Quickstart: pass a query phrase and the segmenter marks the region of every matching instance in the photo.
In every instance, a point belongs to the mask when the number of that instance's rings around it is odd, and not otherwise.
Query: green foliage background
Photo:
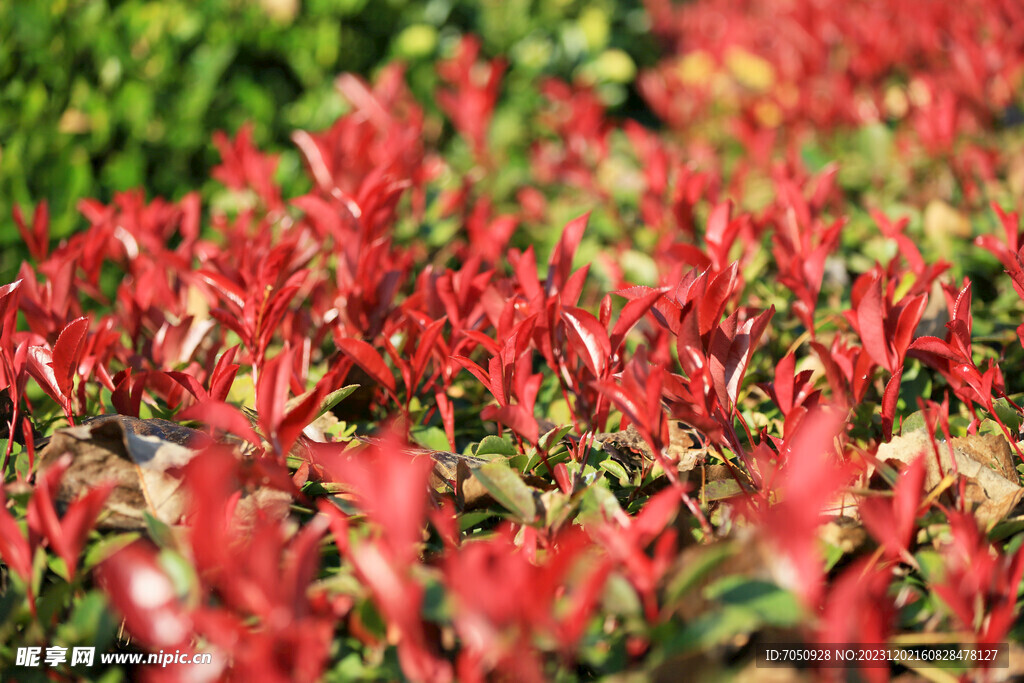
[[[346,108],[332,85],[336,74],[348,71],[370,76],[375,68],[396,58],[408,63],[411,89],[428,107],[436,80],[432,64],[466,31],[482,37],[485,55],[509,54],[511,62],[504,86],[511,109],[535,102],[537,78],[546,74],[597,82],[610,106],[631,108],[638,101],[629,89],[637,67],[654,62],[656,47],[646,35],[646,17],[639,2],[552,0],[431,0],[427,2],[346,0],[126,0],[10,0],[0,3],[0,280],[10,281],[26,254],[10,214],[14,202],[28,209],[44,198],[50,203],[53,239],[67,236],[80,224],[75,204],[86,196],[108,201],[116,191],[140,187],[149,195],[175,198],[206,182],[218,157],[210,139],[214,130],[236,131],[244,121],[253,121],[258,146],[283,153],[279,173],[286,192],[300,191],[299,157],[288,139],[294,129],[322,130]]]

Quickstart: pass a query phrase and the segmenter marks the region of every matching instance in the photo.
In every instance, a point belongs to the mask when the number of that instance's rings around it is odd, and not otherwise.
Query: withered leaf
[[[936,459],[927,434],[922,430],[914,430],[880,446],[876,457],[883,462],[892,460],[908,464],[921,454],[925,454],[926,474],[925,486],[930,489],[938,485],[945,474],[952,471],[954,457],[959,475],[966,481],[965,494],[967,502],[973,505],[976,518],[987,527],[1006,517],[1024,499],[1024,492],[1013,464],[1013,454],[1009,443],[1000,434],[977,435],[951,439],[953,459],[947,444],[941,442],[938,449],[941,465]]]
[[[595,438],[595,444],[628,469],[641,469],[644,463],[652,461],[654,457],[650,447],[635,426],[631,424],[625,430],[599,434]],[[687,472],[693,469],[697,463],[706,453],[706,449],[700,448],[698,443],[684,423],[673,420],[669,422],[669,443],[666,449],[666,456],[677,461],[679,472]]]
[[[844,554],[851,554],[856,552],[865,545],[868,539],[867,533],[858,521],[849,516],[837,516],[819,527],[818,534],[823,541],[837,548]]]
[[[191,459],[195,452],[189,445],[198,445],[204,437],[201,433],[164,420],[142,420],[125,416],[111,415],[87,419],[79,426],[59,430],[50,437],[40,455],[41,466],[47,466],[66,453],[72,454],[72,463],[62,479],[57,497],[60,504],[66,504],[77,498],[83,491],[102,481],[112,481],[116,484],[106,504],[107,513],[100,516],[97,527],[102,529],[135,530],[145,529],[144,510],[168,525],[177,523],[185,507],[177,470]]]
[[[46,466],[66,453],[72,454],[72,463],[62,480],[58,493],[58,504],[67,504],[78,497],[83,490],[103,481],[115,481],[115,487],[96,526],[101,529],[130,530],[146,530],[144,513],[148,512],[157,519],[169,525],[177,524],[185,511],[187,496],[181,480],[181,468],[194,457],[200,448],[210,443],[210,437],[202,432],[162,419],[141,419],[119,415],[103,415],[84,419],[81,425],[59,430],[46,440],[46,445],[40,455],[42,465]],[[281,519],[288,516],[291,493],[264,486],[244,492],[235,509],[234,520],[244,528],[258,513]]]

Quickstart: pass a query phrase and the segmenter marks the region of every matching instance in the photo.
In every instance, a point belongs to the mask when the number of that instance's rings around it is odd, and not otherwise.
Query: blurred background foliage
[[[12,279],[26,253],[10,214],[15,202],[27,211],[43,198],[50,203],[52,239],[68,235],[82,222],[75,205],[86,196],[106,202],[118,191],[141,186],[148,195],[176,199],[197,186],[210,193],[209,169],[219,160],[210,138],[216,129],[233,133],[246,121],[253,122],[256,145],[282,154],[278,177],[288,195],[304,190],[299,157],[288,138],[294,129],[323,130],[346,108],[332,83],[341,71],[371,76],[376,68],[398,58],[407,63],[410,88],[429,111],[437,111],[431,99],[436,83],[434,61],[450,54],[462,33],[476,33],[483,40],[483,56],[506,55],[510,62],[503,84],[504,138],[525,138],[526,130],[516,134],[516,110],[529,111],[538,103],[537,79],[547,76],[591,82],[613,111],[636,113],[642,108],[631,86],[638,68],[654,63],[657,51],[647,32],[647,17],[639,1],[576,0],[209,0],[202,2],[183,0],[9,0],[0,3],[0,282]]]

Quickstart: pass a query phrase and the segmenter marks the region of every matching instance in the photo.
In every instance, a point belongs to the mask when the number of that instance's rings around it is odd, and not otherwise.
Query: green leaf
[[[539,444],[540,448],[546,451],[550,450],[562,440],[572,429],[571,424],[559,427],[553,428],[539,438]]]
[[[424,590],[421,614],[425,620],[437,623],[442,623],[451,619],[451,607],[445,587],[439,580],[428,580]]]
[[[460,531],[464,532],[482,522],[494,516],[494,512],[487,510],[477,510],[461,514],[458,518]]]
[[[493,435],[488,435],[483,438],[476,450],[474,454],[477,458],[494,459],[487,456],[496,456],[511,457],[517,455],[518,451],[510,438]]]
[[[586,489],[581,500],[579,520],[583,525],[596,524],[611,518],[622,511],[621,505],[613,492],[601,483],[595,483]]]
[[[825,557],[825,572],[829,572],[837,564],[844,554],[842,549],[839,547],[830,543],[824,542],[822,545]]]
[[[665,646],[665,651],[668,655],[712,647],[730,642],[738,635],[752,633],[762,625],[757,616],[748,610],[733,607],[724,608],[703,614],[680,630],[671,635]]]
[[[739,635],[752,633],[765,626],[791,627],[799,623],[803,614],[795,595],[769,582],[733,575],[719,580],[706,590],[706,596],[721,603],[721,608],[707,611],[675,634],[671,635],[665,647],[666,652],[671,654],[716,646],[731,642]]]
[[[794,594],[771,582],[734,575],[723,578],[708,587],[706,594],[708,598],[715,599],[727,605],[747,611],[757,618],[761,624],[784,627],[796,625],[802,617],[802,610]]]
[[[68,568],[63,558],[56,555],[48,555],[48,568],[64,581],[69,581],[69,575]]]
[[[503,462],[492,462],[472,470],[473,474],[488,491],[496,501],[515,515],[520,520],[526,523],[531,523],[535,521],[538,513],[536,501],[534,497],[534,490],[525,483],[516,472]]]
[[[170,526],[154,516],[148,511],[143,511],[144,521],[150,537],[160,548],[171,548],[175,547],[176,540]]]
[[[736,549],[732,543],[718,543],[701,548],[698,555],[687,562],[677,574],[669,580],[666,590],[666,599],[669,606],[676,604],[726,560],[734,554]]]
[[[609,577],[605,585],[602,597],[602,608],[610,614],[625,616],[642,616],[642,605],[635,589],[629,581],[619,573],[613,573]]]
[[[707,482],[702,489],[701,498],[706,501],[717,501],[731,498],[740,494],[743,489],[734,479],[724,479]]]
[[[193,565],[180,554],[170,549],[164,548],[158,556],[158,563],[171,581],[179,598],[185,598],[194,590],[198,589],[198,579]]]
[[[548,474],[546,467],[541,467],[544,460],[541,456],[541,451],[533,450],[528,452],[529,457],[526,464],[522,469],[523,472],[534,472],[540,466],[542,475]],[[564,448],[553,453],[547,455],[547,463],[553,467],[557,464],[569,461],[569,452]]]
[[[944,559],[939,553],[933,550],[922,550],[915,554],[921,573],[926,582],[930,582],[941,579],[944,573]]]
[[[1008,539],[1016,533],[1024,531],[1024,517],[1013,517],[1010,519],[1005,519],[997,523],[988,534],[988,540],[993,542]]]
[[[926,425],[922,411],[916,411],[905,418],[902,422],[902,434],[908,434],[914,431],[921,430],[926,430]]]
[[[88,571],[123,548],[129,545],[140,537],[139,532],[129,532],[104,538],[89,547],[84,556],[82,567],[83,572]]]
[[[543,502],[545,515],[544,524],[549,529],[554,529],[565,523],[573,511],[570,496],[564,493],[559,489],[553,489],[542,494],[541,498]]]
[[[76,602],[74,609],[70,617],[58,629],[58,638],[65,643],[85,643],[92,645],[102,632],[111,630],[114,624],[110,614],[106,608],[107,601],[100,591],[92,591]]]
[[[1013,434],[1019,431],[1022,421],[1022,417],[1020,413],[1010,405],[1006,398],[1000,398],[993,402],[994,411],[999,418],[1003,423]]]
[[[421,446],[429,450],[436,451],[447,452],[450,446],[446,435],[442,428],[435,426],[432,426],[412,432],[411,436],[414,441]]]
[[[621,486],[628,486],[630,482],[629,476],[622,464],[610,458],[609,458],[600,462],[599,467],[609,473],[616,478]]]
[[[322,399],[315,419],[321,417],[336,406],[338,403],[346,398],[359,388],[358,384],[348,385],[329,393]]]

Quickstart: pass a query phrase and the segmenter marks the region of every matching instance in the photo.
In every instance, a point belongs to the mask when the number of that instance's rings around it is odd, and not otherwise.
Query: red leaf
[[[115,377],[116,385],[112,393],[111,399],[117,413],[138,418],[141,405],[142,396],[148,374],[147,371],[133,377],[131,366],[126,369],[119,372]]]
[[[109,481],[95,485],[84,495],[71,504],[61,519],[61,543],[55,544],[55,548],[65,562],[69,575],[73,576],[79,555],[107,499],[115,486],[114,482]]]
[[[238,370],[240,366],[232,362],[240,346],[235,345],[222,354],[214,368],[209,380],[209,398],[220,401],[225,401]]]
[[[501,347],[497,342],[478,330],[467,329],[463,331],[464,336],[476,342],[492,355],[496,355],[500,353]]]
[[[175,586],[158,565],[155,550],[143,541],[138,541],[122,549],[100,564],[96,571],[99,582],[109,597],[114,607],[124,618],[127,631],[143,645],[150,648],[172,648],[183,644],[192,636],[192,625],[177,602]]]
[[[515,404],[503,406],[487,406],[481,413],[481,417],[487,420],[494,419],[504,424],[520,435],[527,439],[530,443],[535,445],[539,438],[539,429],[535,417],[522,405]]]
[[[366,342],[352,337],[338,339],[337,343],[341,350],[353,358],[356,363],[394,396],[395,392],[395,381],[390,371],[377,351]]]
[[[630,329],[634,326],[670,288],[663,288],[651,289],[637,297],[630,299],[623,308],[614,326],[610,337],[611,347],[614,352],[618,351]]]
[[[776,366],[773,386],[776,402],[785,416],[793,407],[794,374],[795,366],[795,357],[793,353],[789,353]]]
[[[891,438],[893,426],[903,371],[902,365],[890,379],[885,388],[881,408],[881,418],[884,438],[887,440]]]
[[[554,468],[554,475],[559,487],[563,493],[568,494],[572,493],[572,480],[567,467],[564,463],[557,463]]]
[[[912,339],[913,334],[919,323],[927,303],[927,295],[923,294],[911,299],[901,311],[892,344],[896,353],[897,363],[901,364]]]
[[[516,281],[528,300],[532,301],[541,297],[543,293],[539,286],[537,272],[536,259],[532,245],[517,257],[510,257],[516,277]]]
[[[733,291],[738,270],[738,263],[734,262],[727,268],[713,278],[708,284],[703,297],[699,297],[697,302],[699,314],[699,332],[701,336],[708,333],[718,325],[728,299]],[[707,273],[701,276],[706,277]]]
[[[631,423],[636,424],[638,428],[647,428],[646,412],[640,402],[628,391],[611,380],[594,381],[593,386],[599,391],[609,398],[616,407]]]
[[[571,275],[561,289],[561,304],[568,306],[575,306],[578,302],[581,295],[586,278],[589,272],[589,264],[586,264],[571,274]]]
[[[285,451],[281,443],[276,441],[279,426],[284,418],[284,408],[288,397],[292,368],[293,353],[290,347],[287,347],[260,368],[259,376],[256,388],[256,407],[261,428],[264,434],[282,455]]]
[[[70,398],[62,393],[53,368],[53,358],[50,349],[39,346],[30,346],[27,353],[29,372],[43,390],[63,408],[66,414],[70,415]]]
[[[286,414],[278,426],[276,434],[281,452],[287,453],[303,431],[315,418],[319,410],[321,401],[327,393],[325,384],[321,382],[311,391],[291,410]]]
[[[6,348],[9,343],[10,337],[15,330],[15,320],[18,308],[19,290],[22,283],[21,279],[0,287],[0,348]]]
[[[238,313],[232,312],[219,307],[210,309],[210,316],[238,335],[248,347],[253,344],[252,331],[246,327],[245,321],[241,320]]]
[[[884,322],[884,304],[882,296],[881,278],[876,276],[870,283],[856,307],[858,331],[865,349],[875,363],[891,372],[895,371],[889,351]]]
[[[472,360],[464,356],[458,355],[454,355],[450,358],[458,363],[465,369],[470,371],[474,376],[490,390],[491,382],[488,372]]]
[[[892,559],[899,558],[908,548],[913,532],[926,472],[924,457],[918,457],[901,471],[891,500],[879,498],[865,498],[858,504],[862,519],[869,532],[885,547],[887,555]]]
[[[549,261],[549,269],[545,289],[548,295],[558,292],[569,278],[575,253],[585,231],[590,214],[588,212],[568,222],[565,226],[561,237]]]
[[[669,248],[668,252],[673,259],[700,269],[708,269],[712,264],[710,257],[702,250],[696,246],[688,244],[674,244]]]
[[[245,293],[240,286],[226,277],[213,271],[202,270],[195,272],[195,276],[209,285],[213,291],[224,299],[232,303],[240,309],[245,308],[246,297]]]
[[[506,405],[509,399],[508,388],[505,379],[506,368],[503,364],[500,356],[493,356],[489,361],[489,371],[490,385],[487,387],[502,406]],[[508,342],[506,348],[506,352],[510,345]],[[510,339],[509,342],[514,343],[514,340]],[[507,352],[502,355],[509,355]]]
[[[747,320],[737,328],[735,312],[717,330],[711,344],[711,356],[709,360],[709,370],[721,403],[730,409],[735,404],[741,383],[754,348],[774,312],[774,305],[756,317]]]
[[[195,398],[199,400],[203,400],[209,397],[206,390],[195,377],[188,373],[176,371],[163,372],[163,374],[181,386]]]
[[[943,340],[933,336],[923,336],[913,341],[908,350],[908,355],[920,358],[929,354],[959,363],[969,364],[971,360],[965,357],[960,353],[952,348],[948,343]]]
[[[59,335],[52,351],[54,375],[62,395],[70,398],[74,378],[83,349],[83,342],[88,332],[89,322],[87,318],[83,317],[75,320],[68,324]]]
[[[423,331],[420,337],[412,365],[413,375],[410,391],[414,391],[422,376],[431,352],[436,346],[438,337],[447,319],[446,315],[430,323]]]
[[[816,534],[821,515],[840,487],[848,481],[852,473],[850,467],[834,458],[834,438],[843,433],[844,418],[841,414],[819,410],[808,413],[802,420],[792,437],[787,437],[785,445],[778,455],[766,456],[777,463],[773,465],[764,460],[762,469],[768,479],[766,483],[776,494],[778,503],[757,513],[762,530],[773,542],[777,550],[788,560],[784,586],[798,593],[806,605],[816,604],[823,586],[824,577],[820,546]]]
[[[7,511],[6,500],[2,488],[0,488],[0,557],[27,584],[31,581],[32,567],[32,551],[28,541],[17,524],[13,516]]]
[[[62,519],[58,519],[54,500],[61,479],[71,463],[71,455],[65,454],[51,466],[39,473],[35,490],[26,512],[30,533],[45,536],[56,553],[64,560],[69,579],[74,576],[79,554],[94,523],[113,487],[113,483],[107,482],[97,485],[70,506]]]
[[[532,359],[530,354],[523,354],[517,364],[515,376],[515,389],[518,402],[523,405],[532,413],[535,403],[537,394],[539,390],[543,377],[541,373],[530,374],[529,370],[532,363]]]
[[[454,424],[454,405],[443,391],[437,391],[435,394],[435,399],[449,445],[451,451],[456,451]]]
[[[966,333],[961,335],[966,346],[969,348],[972,325],[971,305],[972,295],[972,285],[970,281],[965,278],[965,283],[963,288],[959,291],[952,309],[952,316],[955,321],[961,321],[965,325]]]
[[[45,261],[49,250],[49,218],[48,205],[46,201],[41,201],[36,207],[34,211],[31,230],[26,226],[23,213],[19,205],[15,204],[12,211],[12,216],[21,235],[34,261],[41,263]]]
[[[574,351],[584,362],[594,377],[603,377],[611,352],[611,345],[605,329],[595,317],[582,309],[570,308],[562,312],[561,316],[566,325],[569,341]]]
[[[176,418],[182,421],[193,420],[224,431],[245,440],[254,445],[259,445],[261,441],[258,434],[253,430],[250,422],[237,408],[221,401],[211,399],[199,402],[176,414]]]

